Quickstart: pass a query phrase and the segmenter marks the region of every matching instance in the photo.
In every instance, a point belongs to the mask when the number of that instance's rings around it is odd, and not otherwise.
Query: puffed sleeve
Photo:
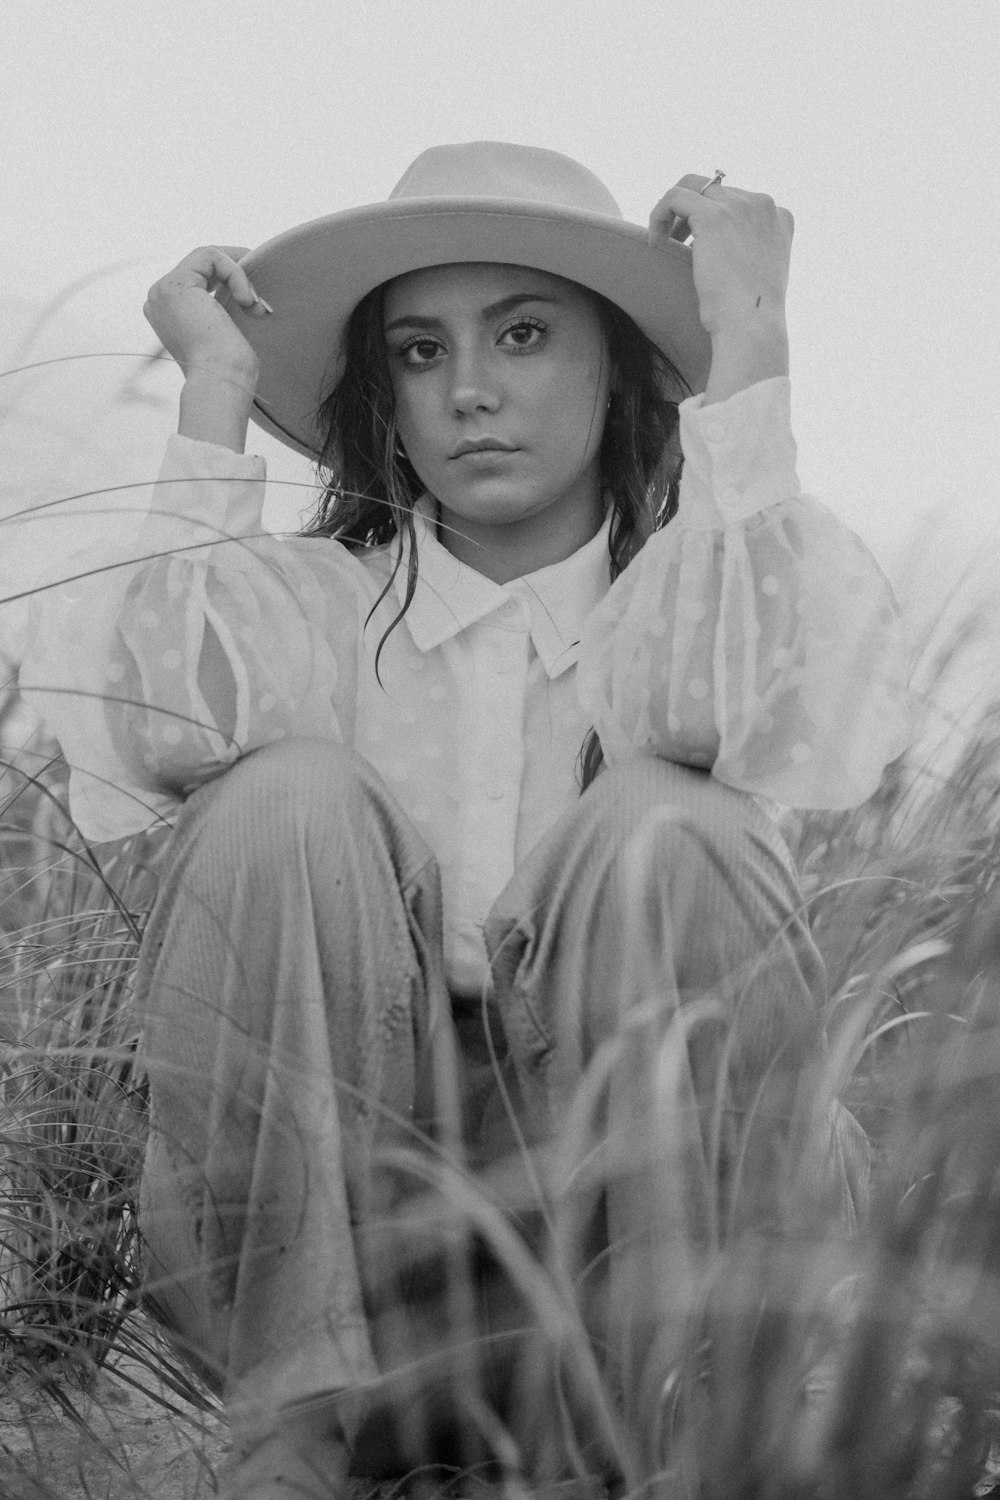
[[[818,501],[801,493],[796,472],[788,380],[776,377],[707,407],[700,396],[681,404],[681,437],[685,460],[678,516],[652,537],[588,618],[581,637],[577,688],[610,764],[642,752],[710,770],[722,782],[790,806],[837,809],[859,804],[875,790],[885,766],[903,752],[912,736],[908,651],[892,589],[862,542]]]
[[[230,765],[241,753],[293,733],[343,738],[336,702],[346,703],[345,680],[356,669],[349,631],[336,657],[329,641],[329,594],[311,561],[319,548],[337,553],[348,572],[354,559],[335,543],[275,537],[261,531],[264,460],[186,438],[172,437],[147,513],[131,539],[110,550],[76,555],[34,600],[20,675],[21,690],[57,737],[70,768],[70,808],[83,834],[96,841],[122,837],[173,813],[186,794]]]

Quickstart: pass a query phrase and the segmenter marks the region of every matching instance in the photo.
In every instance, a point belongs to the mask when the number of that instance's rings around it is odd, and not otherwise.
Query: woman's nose
[[[476,410],[495,411],[499,405],[499,394],[495,380],[491,378],[487,362],[470,352],[455,359],[451,395],[454,410],[462,414],[470,414]]]

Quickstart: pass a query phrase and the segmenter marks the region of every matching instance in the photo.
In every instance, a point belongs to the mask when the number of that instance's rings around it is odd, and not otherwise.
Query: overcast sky
[[[615,193],[627,217],[644,222],[656,198],[684,172],[725,169],[729,183],[770,192],[797,217],[790,300],[795,422],[804,481],[860,533],[891,571],[914,524],[936,513],[942,550],[954,535],[996,548],[1000,451],[1000,187],[1000,5],[994,0],[817,3],[804,0],[365,0],[244,0],[237,6],[143,0],[6,0],[0,25],[6,69],[0,101],[0,305],[9,315],[0,339],[2,358],[147,351],[154,341],[140,314],[145,287],[193,246],[208,241],[252,245],[303,220],[385,196],[417,151],[436,142],[491,138],[546,145],[585,161]],[[109,427],[100,427],[109,393],[140,366],[106,357],[4,382],[6,507],[94,483],[149,476],[173,419],[175,372],[156,371]],[[24,338],[33,310],[83,275],[105,271],[66,304],[29,349]],[[35,526],[32,546],[48,555],[71,535]],[[82,420],[92,449],[88,467],[73,436]],[[8,549],[24,575],[31,549]],[[279,473],[305,477],[293,462]]]

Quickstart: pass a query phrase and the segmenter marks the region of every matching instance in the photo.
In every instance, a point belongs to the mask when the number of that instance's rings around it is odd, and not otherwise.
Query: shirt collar
[[[414,517],[418,556],[418,573],[415,594],[403,620],[419,650],[427,652],[500,609],[511,597],[521,600],[529,610],[531,640],[549,678],[556,678],[576,662],[580,634],[584,620],[610,587],[608,541],[610,510],[597,534],[567,559],[500,585],[456,559],[435,537],[434,502],[423,496],[416,504]],[[402,562],[394,578],[395,593],[401,606],[405,598],[409,544],[404,533]]]

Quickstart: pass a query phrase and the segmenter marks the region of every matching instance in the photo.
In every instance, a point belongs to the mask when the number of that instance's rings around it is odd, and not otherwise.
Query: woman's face
[[[400,439],[423,485],[440,502],[444,544],[483,573],[511,577],[563,559],[596,533],[604,517],[598,460],[612,377],[606,339],[596,299],[575,283],[540,271],[510,265],[477,263],[439,266],[407,274],[388,285],[384,307],[384,326]]]

